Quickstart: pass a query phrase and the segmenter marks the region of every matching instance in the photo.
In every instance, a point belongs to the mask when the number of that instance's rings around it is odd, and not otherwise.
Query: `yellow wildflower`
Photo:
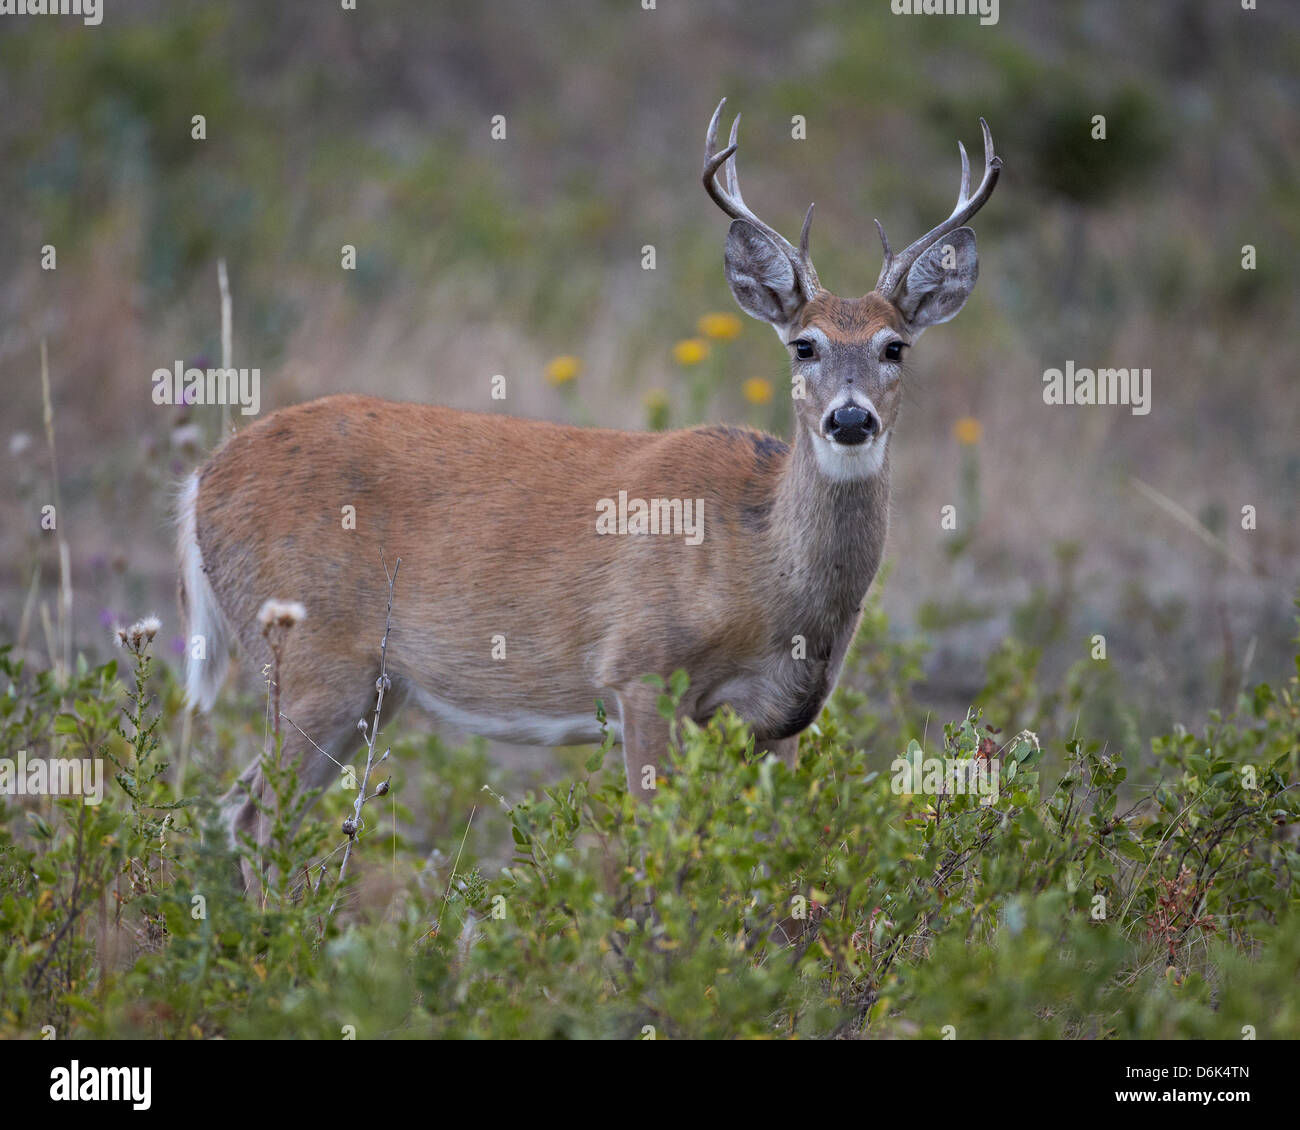
[[[709,353],[709,344],[701,338],[688,338],[675,344],[672,351],[674,359],[681,365],[688,366],[697,364],[705,359]]]
[[[551,384],[557,386],[563,385],[575,379],[582,370],[582,361],[574,355],[562,355],[554,358],[545,366],[544,373],[546,380]]]
[[[750,378],[744,382],[743,389],[744,398],[751,404],[760,405],[770,403],[773,395],[773,390],[771,382],[762,378]]]
[[[739,336],[741,329],[741,323],[739,318],[729,313],[710,313],[701,317],[697,323],[697,327],[700,333],[707,338],[718,340],[732,340]]]
[[[957,420],[953,427],[953,435],[960,444],[967,446],[978,444],[982,436],[982,426],[977,419],[967,416]]]

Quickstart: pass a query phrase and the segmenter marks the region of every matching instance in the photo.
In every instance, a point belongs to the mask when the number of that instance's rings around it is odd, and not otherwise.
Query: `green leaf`
[[[1119,841],[1116,845],[1116,849],[1120,855],[1138,862],[1145,863],[1146,857],[1140,845],[1134,840],[1125,839]]]

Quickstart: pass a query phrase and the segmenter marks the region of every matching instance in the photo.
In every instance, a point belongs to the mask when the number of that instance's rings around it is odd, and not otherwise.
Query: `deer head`
[[[962,174],[957,203],[948,219],[894,255],[882,226],[876,221],[885,257],[875,288],[861,298],[840,298],[821,287],[808,250],[813,207],[808,208],[797,248],[753,213],[741,195],[736,167],[739,115],[732,124],[728,146],[718,151],[716,134],[725,99],[716,108],[707,132],[702,183],[714,201],[732,220],[726,240],[725,272],[734,297],[747,314],[771,325],[790,352],[797,427],[808,434],[822,472],[836,480],[855,480],[875,475],[883,465],[888,439],[900,406],[903,357],[927,327],[951,320],[964,305],[979,274],[974,232],[964,225],[990,197],[1001,169],[987,125],[982,118],[986,168],[977,190],[971,195],[969,160],[960,142]]]

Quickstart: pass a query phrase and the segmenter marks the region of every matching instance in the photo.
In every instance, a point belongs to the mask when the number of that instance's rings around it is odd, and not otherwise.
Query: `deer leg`
[[[649,685],[640,684],[623,690],[618,694],[626,775],[629,793],[641,801],[654,796],[657,779],[667,758],[667,750],[671,737],[671,724],[658,713],[658,693]]]
[[[355,764],[355,754],[362,741],[355,725],[368,708],[362,696],[349,699],[316,690],[306,695],[282,700],[280,726],[282,741],[280,764],[293,767],[296,778],[295,798],[310,790],[322,789],[342,779],[343,765]],[[261,755],[239,778],[221,800],[224,819],[233,844],[251,843],[256,859],[240,858],[241,888],[258,897],[267,866],[262,857],[273,833],[276,800],[264,771],[266,754]],[[304,813],[289,828],[290,834],[296,832]],[[301,860],[303,866],[313,861]]]

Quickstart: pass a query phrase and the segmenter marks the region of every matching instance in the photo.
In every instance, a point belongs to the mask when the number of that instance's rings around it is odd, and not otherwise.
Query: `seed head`
[[[258,620],[262,627],[264,635],[274,627],[288,629],[306,618],[307,614],[305,607],[300,602],[271,599],[264,602],[258,614]]]
[[[128,627],[117,627],[116,632],[119,645],[135,654],[140,654],[154,639],[161,626],[161,621],[155,616],[151,615],[140,620]]]

